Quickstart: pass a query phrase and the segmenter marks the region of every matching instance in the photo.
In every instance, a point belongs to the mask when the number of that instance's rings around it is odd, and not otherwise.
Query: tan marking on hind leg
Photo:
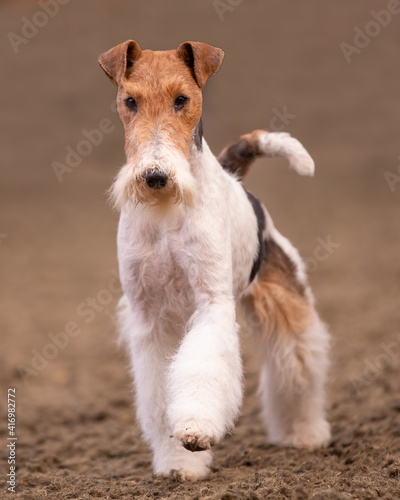
[[[264,336],[276,331],[283,335],[288,332],[300,334],[306,330],[313,320],[313,309],[306,294],[305,285],[299,282],[296,273],[296,266],[273,239],[266,242],[265,256],[258,275],[250,290],[250,296],[245,302],[245,306],[252,308],[252,312],[256,314],[259,321],[263,323]]]
[[[286,288],[284,284],[264,282],[254,284],[252,293],[253,299],[254,310],[258,318],[263,324],[263,331],[264,335],[268,335],[276,331],[283,335],[289,332],[296,334],[300,334],[305,331],[312,321],[313,316],[311,307],[306,298],[301,296],[296,292],[291,291]]]
[[[268,441],[274,444],[312,449],[328,445],[330,438],[330,428],[325,416],[325,393],[324,389],[328,365],[329,335],[324,324],[320,320],[308,296],[306,285],[296,278],[296,267],[278,245],[269,241],[265,257],[257,278],[251,287],[243,302],[248,313],[256,314],[257,326],[261,329],[257,350],[261,355],[260,395],[268,431]]]

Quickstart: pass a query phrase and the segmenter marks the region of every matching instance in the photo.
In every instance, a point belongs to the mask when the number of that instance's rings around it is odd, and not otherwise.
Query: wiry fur
[[[235,309],[238,302],[244,306],[263,356],[260,389],[269,442],[312,448],[328,444],[330,434],[325,417],[324,385],[327,371],[328,333],[314,309],[312,294],[307,284],[304,265],[296,249],[278,232],[264,206],[265,222],[261,243],[256,213],[240,181],[256,156],[277,154],[286,157],[299,174],[313,174],[313,162],[301,144],[287,134],[253,131],[222,152],[218,161],[198,134],[193,138],[201,118],[201,94],[197,91],[222,63],[221,51],[205,44],[187,42],[174,51],[159,53],[141,50],[137,43],[129,41],[101,56],[100,62],[109,77],[118,84],[119,108],[126,132],[128,162],[121,170],[112,188],[112,198],[121,212],[118,233],[118,254],[123,292],[118,314],[121,337],[129,350],[137,402],[137,416],[152,451],[154,473],[167,475],[176,469],[184,479],[200,479],[207,475],[211,462],[211,446],[217,444],[233,427],[242,403],[242,367]],[[168,174],[168,183],[161,191],[148,188],[143,176],[153,168]],[[190,96],[187,112],[174,112],[173,101],[183,91]],[[136,114],[129,114],[122,105],[129,91],[141,104]],[[249,279],[256,258],[261,255],[261,264],[252,284]],[[155,101],[144,97],[150,88],[156,93]],[[182,135],[171,134],[171,127]]]
[[[121,168],[110,190],[110,194],[114,207],[120,211],[129,204],[147,203],[145,204],[161,207],[165,210],[171,205],[179,205],[177,204],[191,205],[195,194],[195,185],[193,177],[190,172],[190,167],[184,157],[180,152],[168,147],[164,149],[164,156],[162,159],[158,158],[144,158],[138,166],[128,163]],[[147,185],[143,176],[146,172],[153,169],[161,170],[169,176],[168,184],[165,189],[161,190],[150,189]]]

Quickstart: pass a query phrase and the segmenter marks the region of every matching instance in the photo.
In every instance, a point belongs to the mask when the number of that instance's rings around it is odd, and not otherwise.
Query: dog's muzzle
[[[167,185],[168,179],[168,175],[162,172],[154,170],[156,171],[147,172],[144,176],[146,183],[149,187],[155,189],[159,189],[163,188]]]

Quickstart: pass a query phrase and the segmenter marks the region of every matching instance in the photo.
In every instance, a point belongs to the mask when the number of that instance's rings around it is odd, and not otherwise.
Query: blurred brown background
[[[7,458],[5,410],[7,387],[18,387],[18,449],[17,498],[202,498],[292,498],[399,498],[400,415],[399,249],[400,161],[399,124],[400,107],[400,5],[396,0],[384,1],[212,1],[45,0],[41,2],[4,2],[0,3],[1,61],[0,126],[1,175],[0,196],[1,322],[1,458]],[[310,278],[322,316],[332,328],[332,367],[329,388],[329,417],[334,432],[331,448],[313,453],[265,446],[254,390],[256,383],[254,373],[249,373],[247,388],[248,396],[236,433],[216,449],[215,471],[209,481],[193,486],[151,477],[150,457],[134,422],[126,357],[117,347],[112,315],[119,294],[115,290],[117,217],[107,204],[105,192],[124,159],[122,127],[112,106],[116,90],[97,65],[98,54],[132,37],[144,48],[169,49],[186,40],[202,40],[225,49],[226,57],[221,71],[208,82],[205,92],[204,117],[205,136],[215,153],[239,134],[258,128],[286,130],[302,141],[316,161],[316,176],[312,179],[298,177],[280,160],[258,161],[246,186],[264,201],[279,228],[297,246],[309,265]],[[85,151],[60,181],[54,170],[54,161],[67,166],[67,151]],[[82,141],[107,118],[108,129],[98,143],[85,150]],[[0,499],[7,489],[2,471]],[[74,338],[59,334],[68,328],[74,332]]]

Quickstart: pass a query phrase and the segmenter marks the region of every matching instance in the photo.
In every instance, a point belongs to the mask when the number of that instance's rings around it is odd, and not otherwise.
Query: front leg
[[[144,437],[151,448],[153,456],[153,470],[156,475],[168,475],[175,471],[184,479],[196,480],[207,476],[212,459],[210,451],[200,455],[191,453],[183,448],[179,440],[173,437],[166,416],[166,398],[165,394],[166,378],[166,368],[173,350],[176,346],[173,332],[161,324],[147,323],[144,319],[142,314],[132,308],[126,296],[121,299],[119,310],[119,324],[122,338],[126,341],[130,355],[135,387],[137,415]]]
[[[192,452],[206,450],[222,439],[227,432],[231,430],[238,415],[242,399],[242,369],[237,325],[235,319],[235,305],[231,296],[223,296],[204,299],[191,319],[187,332],[170,366],[167,379],[167,414],[174,436],[181,441],[184,447]]]

